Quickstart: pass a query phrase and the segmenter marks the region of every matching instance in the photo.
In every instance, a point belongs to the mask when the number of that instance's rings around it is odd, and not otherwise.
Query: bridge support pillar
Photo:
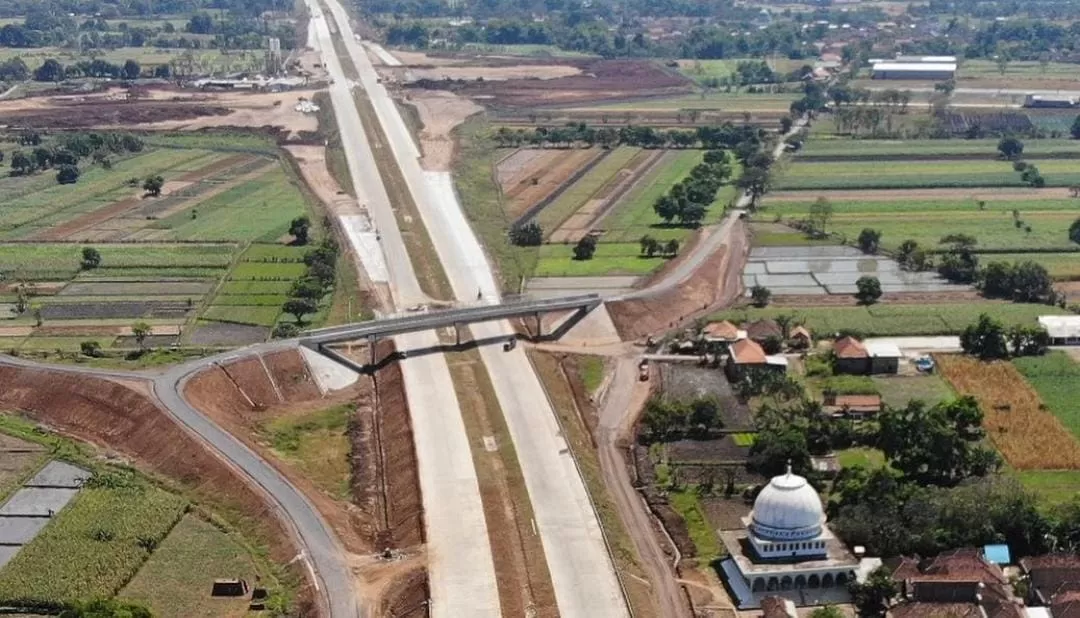
[[[462,323],[456,321],[453,326],[454,326],[456,346],[459,347],[462,345]]]
[[[376,346],[377,336],[373,335],[370,335],[367,337],[368,343],[369,361],[370,365],[374,366],[377,365],[378,360],[376,357]]]
[[[541,313],[539,312],[534,313],[536,324],[536,337],[538,338],[542,336],[542,328]]]

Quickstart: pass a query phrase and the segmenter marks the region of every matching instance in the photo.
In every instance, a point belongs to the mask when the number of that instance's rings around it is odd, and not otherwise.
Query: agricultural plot
[[[791,103],[800,97],[800,93],[777,93],[761,94],[702,92],[695,94],[689,94],[666,98],[654,98],[643,100],[591,106],[584,109],[601,109],[617,111],[650,110],[721,110],[728,112],[774,113],[785,116],[789,111]]]
[[[1052,351],[1043,356],[1037,357],[1025,357],[1014,359],[1013,364],[1035,390],[1052,413],[1080,440],[1080,433],[1080,365],[1065,353],[1060,351]]]
[[[504,211],[509,218],[514,219],[523,215],[530,209],[548,199],[576,174],[588,168],[600,157],[605,156],[606,152],[600,149],[576,149],[567,151],[550,149],[520,149],[500,161],[496,167],[499,183],[503,193]]]
[[[664,263],[665,258],[657,256],[650,258],[641,255],[639,243],[599,243],[593,257],[588,260],[573,260],[573,247],[569,245],[545,245],[540,247],[539,259],[535,273],[536,277],[577,276],[629,275],[648,274]]]
[[[679,70],[683,75],[700,83],[710,79],[717,79],[728,78],[736,69],[739,62],[744,60],[757,61],[762,59],[731,59],[681,59],[677,61]],[[802,66],[805,62],[801,60],[793,60],[785,58],[779,59],[769,58],[767,62],[774,72],[785,74],[795,70]]]
[[[907,188],[992,187],[1026,186],[1020,175],[1007,161],[964,161],[930,160],[906,161],[899,165],[896,161],[874,160],[872,161],[814,162],[796,161],[779,174],[775,184],[777,190]],[[1073,160],[1029,159],[1029,163],[1037,166],[1044,177],[1048,186],[1069,186],[1080,183],[1080,167]]]
[[[238,262],[201,316],[203,320],[271,327],[276,323],[293,281],[303,275],[307,269],[302,260],[308,248],[271,244],[251,244],[241,255]]]
[[[619,147],[610,153],[581,178],[565,189],[552,203],[548,205],[534,218],[548,235],[554,231],[569,217],[591,199],[627,165],[641,149],[633,147]]]
[[[0,572],[0,600],[6,603],[14,602],[47,604],[99,596],[112,596],[129,580],[182,516],[187,505],[187,500],[151,486],[140,485],[111,487],[100,486],[88,487],[33,540],[22,549]]]
[[[940,335],[957,335],[983,312],[1008,325],[1018,324],[1033,325],[1039,315],[1066,315],[1066,311],[1053,306],[987,301],[961,304],[914,304],[910,305],[884,304],[865,306],[825,307],[787,307],[747,308],[723,311],[709,317],[710,321],[725,319],[737,322],[775,317],[779,315],[791,315],[804,322],[811,331],[822,333],[851,332],[867,336]]]
[[[950,284],[934,272],[904,272],[896,262],[886,257],[866,255],[854,248],[845,246],[810,246],[778,247],[756,247],[752,249],[743,272],[744,287],[748,290],[755,286],[764,286],[777,295],[802,295],[853,294],[857,291],[856,282],[861,276],[875,276],[880,281],[883,292],[944,292],[961,290],[965,287]]]
[[[1041,399],[1012,364],[1002,361],[982,362],[968,356],[944,355],[937,358],[939,370],[959,394],[976,397],[984,414],[983,425],[988,435],[1010,466],[1019,470],[1080,470],[1080,444],[1058,418],[1048,410]]]
[[[685,231],[675,228],[658,228],[662,221],[653,210],[653,205],[659,198],[668,193],[673,186],[688,176],[692,168],[701,162],[703,155],[700,151],[670,151],[665,154],[661,163],[650,169],[640,181],[623,198],[598,225],[604,232],[602,240],[606,242],[635,242],[643,235],[647,233],[659,239],[680,238],[686,235]]]
[[[840,159],[859,159],[867,156],[902,159],[946,155],[984,156],[988,159],[995,159],[999,156],[996,139],[971,139],[884,140],[842,139],[810,139],[796,155],[796,160],[809,160],[821,158]],[[1063,139],[1024,140],[1024,155],[1029,156],[1080,155],[1080,141]]]

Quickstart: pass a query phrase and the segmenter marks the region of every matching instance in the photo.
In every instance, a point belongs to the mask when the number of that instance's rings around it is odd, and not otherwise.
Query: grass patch
[[[737,446],[744,447],[751,447],[756,441],[756,434],[750,433],[736,433],[734,434],[730,434],[733,441]]]
[[[115,486],[86,487],[35,539],[25,546],[0,572],[0,600],[7,602],[37,602],[45,604],[98,596],[112,596],[128,582],[157,545],[161,542],[183,514],[188,503],[185,499],[141,482],[128,475]]]
[[[328,92],[317,92],[311,100],[320,107],[317,113],[319,131],[326,144],[326,163],[328,171],[338,185],[346,194],[355,197],[356,193],[348,167],[348,163],[341,140],[331,99]]]
[[[796,156],[797,160],[810,159],[817,157],[847,157],[856,158],[869,155],[878,156],[894,156],[900,158],[907,156],[925,156],[963,154],[967,155],[984,154],[989,158],[998,156],[997,139],[935,139],[913,140],[811,139],[805,143],[804,147]],[[1080,142],[1064,139],[1043,139],[1041,140],[1024,140],[1024,154],[1028,156],[1080,152]]]
[[[875,448],[863,447],[856,447],[841,450],[836,452],[838,464],[843,468],[860,467],[871,469],[875,469],[885,466],[885,454],[880,450]]]
[[[696,559],[699,564],[706,565],[711,563],[725,554],[717,535],[708,522],[702,509],[699,497],[692,486],[678,491],[668,490],[668,496],[670,504],[680,515],[686,523],[690,537],[697,551]]]
[[[933,304],[911,305],[880,304],[868,306],[786,308],[780,307],[754,308],[750,307],[720,312],[709,317],[710,322],[725,319],[737,322],[775,317],[782,314],[795,315],[813,332],[830,333],[847,330],[857,332],[865,336],[938,335],[955,335],[977,320],[979,314],[985,313],[1009,326],[1016,324],[1033,325],[1039,315],[1065,315],[1066,311],[1052,306],[988,301],[962,304]]]
[[[873,395],[878,394],[876,383],[868,376],[843,374],[845,375],[836,375],[818,379],[810,379],[822,393],[832,391],[839,395]]]
[[[355,411],[355,404],[344,404],[295,416],[289,416],[275,419],[263,425],[263,431],[269,436],[272,449],[283,459],[293,464],[308,478],[324,491],[338,499],[347,499],[349,494],[350,470],[348,457],[350,448],[346,429],[351,416]]]
[[[667,98],[658,98],[639,101],[590,106],[586,109],[625,110],[714,110],[728,112],[757,111],[761,112],[770,111],[788,113],[792,102],[799,98],[802,94],[793,93],[758,94],[737,93],[700,92]]]
[[[287,296],[292,286],[292,281],[267,281],[245,280],[232,280],[224,282],[218,292],[218,297],[226,295],[276,295]]]
[[[777,178],[774,188],[778,190],[795,189],[927,188],[1027,186],[1007,161],[986,160],[966,161],[934,160],[904,161],[902,165],[895,161],[797,162],[787,167]],[[1045,178],[1048,186],[1069,186],[1080,182],[1080,172],[1075,161],[1046,159],[1036,159],[1027,161],[1037,166]]]
[[[100,252],[102,259],[101,267],[84,273],[89,276],[137,276],[141,272],[159,269],[208,269],[227,268],[237,247],[231,244],[201,245],[196,244],[174,245],[157,244],[55,243],[40,243],[30,244],[18,243],[14,244],[0,244],[0,261],[6,274],[12,279],[40,279],[38,275],[66,273],[66,279],[80,272],[82,246],[92,246]]]
[[[578,361],[580,377],[587,392],[594,393],[600,386],[604,377],[604,358],[596,356],[581,356]]]
[[[662,221],[653,209],[653,205],[659,198],[668,193],[673,186],[688,176],[692,168],[702,161],[703,153],[697,150],[689,150],[668,153],[664,155],[665,159],[648,172],[645,177],[628,192],[598,225],[606,231],[601,241],[626,242],[635,242],[642,236],[646,234],[665,240],[672,237],[683,238],[689,234],[688,230],[664,226]]]
[[[242,541],[192,513],[183,517],[126,587],[118,594],[121,598],[146,604],[157,616],[164,618],[212,618],[224,615],[239,615],[246,611],[248,599],[214,598],[210,596],[210,585],[214,579],[241,578],[253,584],[260,573]]]
[[[1043,402],[1058,419],[1076,436],[1080,437],[1080,366],[1063,351],[1050,351],[1045,356],[1015,358],[1013,364],[1036,391]]]
[[[291,281],[304,275],[307,267],[302,263],[241,262],[230,273],[229,280],[256,280],[261,282],[270,281]]]
[[[640,255],[640,246],[636,243],[599,243],[593,257],[588,260],[576,260],[573,256],[573,247],[569,245],[545,245],[540,248],[540,259],[535,272],[535,276],[590,276],[613,275],[639,275],[651,273],[668,259],[658,256],[650,258]]]
[[[1080,470],[1017,470],[1011,472],[1021,483],[1028,490],[1034,493],[1043,504],[1048,506],[1073,502],[1080,494]]]
[[[920,400],[931,406],[954,396],[951,389],[937,374],[912,376],[871,376],[872,380],[885,405],[895,408],[904,408],[911,400]]]
[[[230,322],[269,327],[274,327],[281,312],[280,306],[248,306],[212,305],[202,315],[202,319],[226,322]]]
[[[537,263],[538,252],[536,247],[516,247],[510,244],[507,234],[513,220],[506,215],[499,187],[495,180],[495,164],[498,158],[493,142],[488,135],[491,127],[479,114],[456,128],[454,134],[457,146],[456,154],[453,164],[453,179],[464,211],[487,251],[491,254],[499,273],[504,291],[517,293],[522,281],[532,275]]]

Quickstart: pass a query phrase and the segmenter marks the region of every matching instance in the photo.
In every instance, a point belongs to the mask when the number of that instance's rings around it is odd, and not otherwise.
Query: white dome
[[[818,494],[805,478],[791,473],[789,466],[787,474],[774,477],[756,498],[751,516],[751,528],[756,535],[764,539],[784,541],[810,539],[820,534],[825,518],[821,500]]]

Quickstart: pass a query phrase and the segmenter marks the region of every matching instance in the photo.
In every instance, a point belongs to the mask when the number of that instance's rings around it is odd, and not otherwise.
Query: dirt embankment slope
[[[299,552],[289,534],[261,493],[249,485],[235,470],[180,427],[146,396],[127,386],[103,378],[37,369],[0,367],[0,408],[19,411],[35,421],[78,439],[112,450],[131,460],[139,467],[177,482],[211,505],[220,505],[233,509],[258,526],[259,540],[270,548],[272,558],[281,564],[289,563]],[[310,590],[305,590],[301,597],[301,615],[314,615]],[[305,578],[307,574],[297,571],[298,578]]]

